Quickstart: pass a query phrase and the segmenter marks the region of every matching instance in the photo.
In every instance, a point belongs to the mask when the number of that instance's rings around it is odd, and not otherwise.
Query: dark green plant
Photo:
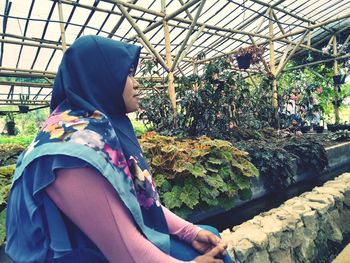
[[[348,130],[344,130],[340,131],[335,131],[337,132],[327,134],[327,141],[335,141],[337,142],[350,141],[350,131]]]
[[[281,191],[288,187],[292,183],[294,182],[295,170],[293,166],[297,158],[294,154],[288,152],[284,149],[276,144],[277,143],[267,142],[263,140],[251,140],[247,141],[242,141],[235,144],[238,148],[248,152],[252,162],[259,170],[261,176],[263,180],[265,188],[270,191],[277,192]]]
[[[158,132],[166,135],[193,136],[207,135],[214,138],[229,139],[232,135],[232,131],[234,127],[258,129],[269,125],[272,119],[273,110],[270,104],[271,98],[271,89],[268,81],[262,81],[258,89],[254,89],[241,75],[232,71],[230,63],[225,59],[219,59],[209,63],[205,69],[203,75],[192,75],[188,77],[182,77],[177,79],[177,111],[175,119],[168,95],[165,91],[156,90],[149,93],[141,103],[141,107],[144,109],[147,116],[147,121],[153,124],[153,128]]]
[[[220,140],[213,140],[207,137],[203,136],[197,139],[180,139],[158,135],[154,132],[142,134],[140,139],[140,143],[144,153],[148,160],[159,191],[160,196],[165,206],[182,216],[185,216],[196,211],[204,211],[215,206],[220,206],[228,209],[233,207],[235,198],[245,199],[249,199],[252,194],[250,187],[252,178],[258,176],[258,171],[254,165],[248,159],[247,153],[243,152],[232,146],[229,142]]]
[[[294,154],[297,158],[298,168],[299,171],[311,171],[315,172],[319,175],[328,165],[328,160],[324,146],[322,144],[311,138],[293,137],[287,142],[283,143],[283,148],[287,151]]]

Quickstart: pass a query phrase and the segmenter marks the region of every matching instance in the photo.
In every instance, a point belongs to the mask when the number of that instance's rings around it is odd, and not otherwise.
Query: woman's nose
[[[139,84],[137,80],[135,79],[133,79],[133,85],[134,89],[138,89],[139,88]]]

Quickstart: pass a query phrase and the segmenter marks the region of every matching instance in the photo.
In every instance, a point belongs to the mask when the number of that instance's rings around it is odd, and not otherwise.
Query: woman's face
[[[125,105],[127,113],[133,112],[138,110],[139,104],[139,99],[138,92],[139,84],[135,79],[133,76],[129,75],[127,78],[125,86],[123,93],[123,98]]]

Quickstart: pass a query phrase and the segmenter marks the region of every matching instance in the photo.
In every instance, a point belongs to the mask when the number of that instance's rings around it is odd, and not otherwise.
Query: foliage
[[[0,144],[0,166],[2,166],[16,163],[17,159],[17,158],[20,154],[26,147],[22,145],[16,144]]]
[[[290,94],[290,90],[294,87],[300,92],[301,96],[299,102],[307,106],[311,97],[317,100],[324,115],[324,117],[329,122],[334,111],[334,89],[333,80],[334,70],[325,64],[320,64],[292,71],[285,71],[279,80],[279,97]],[[345,98],[350,97],[350,84],[345,84],[337,87],[338,105],[341,109],[343,106],[343,102]],[[296,58],[287,64],[287,68],[299,65],[306,62],[304,57],[302,58]],[[323,59],[317,54],[311,52],[311,57],[316,60]],[[343,61],[340,65],[341,70],[348,68]]]
[[[9,117],[8,117],[10,114],[12,121],[16,122],[16,127],[18,130],[18,134],[21,136],[33,135],[37,133],[41,125],[49,115],[49,111],[48,108],[43,108],[45,109],[34,110],[24,114],[15,114],[11,112],[7,112],[7,118],[6,116],[5,121],[6,123]],[[1,143],[1,138],[0,141]]]
[[[293,165],[295,162],[297,157],[287,151],[281,147],[271,142],[267,142],[263,140],[250,140],[248,141],[242,141],[237,143],[236,145],[238,148],[248,152],[253,164],[258,168],[266,189],[276,192],[284,190],[287,187],[294,181],[295,172],[294,171]]]
[[[187,136],[195,136],[206,135],[215,138],[225,139],[230,138],[234,128],[236,127],[257,129],[268,126],[272,119],[273,111],[270,101],[271,95],[271,88],[267,80],[263,80],[257,90],[253,89],[251,85],[239,74],[232,71],[230,63],[225,59],[219,59],[209,63],[206,67],[203,75],[193,75],[176,79],[178,85],[177,90],[177,110],[175,118],[168,94],[159,90],[154,90],[141,101],[141,108],[145,110],[147,117],[146,125],[152,124],[154,130],[162,134],[168,135]]]
[[[136,134],[136,135],[140,135],[144,133],[145,131],[146,133],[146,128],[144,124],[143,123],[139,121],[131,120],[134,130]]]
[[[346,130],[341,130],[343,131],[335,131],[337,132],[327,134],[327,138],[325,138],[329,141],[335,141],[339,142],[350,141],[350,131]]]
[[[328,166],[328,160],[325,148],[318,142],[311,138],[293,137],[288,142],[284,143],[283,148],[287,151],[294,154],[297,158],[298,167],[299,171],[306,171],[308,170],[313,171],[319,174]]]
[[[2,144],[18,144],[25,147],[30,144],[33,139],[34,139],[34,135],[24,135],[10,136],[6,136],[2,135],[0,138],[0,148]]]
[[[309,171],[311,170],[319,174],[325,169],[328,164],[328,161],[325,149],[321,141],[318,141],[311,136],[297,136],[289,134],[288,138],[282,138],[279,132],[271,128],[261,130],[261,138],[245,141],[241,141],[235,144],[238,148],[248,152],[253,164],[258,168],[266,189],[273,191],[282,191],[294,181],[297,174],[302,171]]]
[[[12,180],[12,176],[15,170],[15,164],[11,165],[5,166],[0,166],[0,207],[1,207],[6,204],[7,196],[8,198],[9,191],[11,187]]]
[[[252,193],[250,187],[252,177],[258,176],[258,171],[254,165],[250,163],[246,153],[241,151],[234,147],[229,142],[220,140],[213,140],[203,136],[197,139],[178,139],[175,137],[168,137],[159,135],[154,132],[150,132],[142,135],[140,139],[140,143],[144,153],[148,160],[157,185],[160,196],[166,207],[174,211],[181,216],[185,216],[194,211],[202,211],[214,206],[221,206],[227,209],[233,207],[233,198],[249,199]]]
[[[6,236],[5,229],[6,214],[6,210],[4,208],[4,210],[0,212],[0,246],[2,246],[4,241],[5,241],[5,234]]]

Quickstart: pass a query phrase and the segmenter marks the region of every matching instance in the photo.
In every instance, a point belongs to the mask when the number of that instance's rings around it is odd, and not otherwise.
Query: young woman
[[[196,226],[178,217],[161,205],[157,191],[131,124],[126,114],[138,109],[138,84],[133,77],[133,71],[137,66],[140,48],[136,46],[96,36],[86,36],[77,39],[64,55],[55,80],[51,103],[51,114],[30,146],[19,158],[8,203],[6,229],[7,238],[6,253],[15,262],[84,262],[157,263],[186,262],[190,261],[199,263],[222,262],[231,262],[225,252],[226,245],[212,232]]]

